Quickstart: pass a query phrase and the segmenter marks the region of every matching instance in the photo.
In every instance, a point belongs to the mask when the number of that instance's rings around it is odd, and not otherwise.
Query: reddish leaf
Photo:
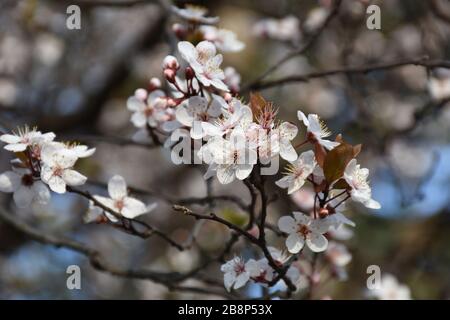
[[[257,92],[255,93],[251,92],[253,93],[250,93],[250,105],[254,118],[257,118],[259,115],[264,109],[267,103],[267,101],[263,98],[261,94]]]
[[[342,177],[344,172],[345,168],[349,162],[354,156],[354,149],[352,145],[345,143],[343,143],[336,147],[332,150],[328,152],[325,158],[323,168],[325,177],[328,183],[330,184],[335,181]]]

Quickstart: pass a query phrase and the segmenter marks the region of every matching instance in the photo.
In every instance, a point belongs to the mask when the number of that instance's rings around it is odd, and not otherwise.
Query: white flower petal
[[[116,200],[120,200],[125,197],[126,197],[128,193],[127,190],[127,185],[124,178],[123,177],[119,175],[115,175],[109,180],[108,185],[108,192],[111,198]]]
[[[1,174],[0,175],[0,191],[3,192],[10,193],[19,188],[21,184],[21,176],[16,173],[12,171],[7,171]]]
[[[289,252],[293,254],[300,252],[304,245],[304,239],[301,237],[296,233],[290,233],[286,240],[286,248],[287,246]]]
[[[306,239],[307,246],[314,252],[320,252],[325,251],[328,245],[328,241],[326,237],[321,234],[313,232],[308,235]]]
[[[86,182],[87,179],[88,178],[76,171],[71,169],[67,169],[63,171],[62,175],[62,179],[65,181],[67,185],[73,186],[77,186],[82,185]]]
[[[294,233],[296,232],[297,228],[297,224],[295,220],[290,216],[282,216],[278,221],[278,227],[281,231],[289,234]]]
[[[29,187],[23,186],[21,186],[14,192],[13,197],[14,200],[18,208],[24,208],[29,207],[32,202],[35,195],[33,189]]]

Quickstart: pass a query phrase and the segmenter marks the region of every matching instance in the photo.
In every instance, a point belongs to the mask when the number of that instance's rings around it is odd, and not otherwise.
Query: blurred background
[[[0,130],[5,132],[25,124],[38,127],[43,132],[54,131],[60,140],[76,140],[98,148],[94,156],[78,162],[78,170],[90,178],[85,188],[96,194],[105,194],[104,183],[115,174],[121,174],[131,186],[152,191],[150,196],[138,195],[141,200],[158,203],[158,208],[143,218],[180,241],[185,240],[195,222],[174,212],[158,195],[168,195],[172,198],[201,197],[207,193],[201,170],[195,167],[173,165],[167,150],[131,143],[130,139],[136,130],[131,123],[126,101],[136,88],[145,87],[150,77],[161,77],[162,59],[174,50],[170,26],[178,20],[154,1],[114,0],[67,1],[63,0],[1,0],[0,5]],[[297,110],[320,114],[335,134],[341,132],[349,143],[364,145],[359,162],[370,169],[373,198],[381,203],[383,209],[373,212],[356,205],[349,208],[348,215],[357,225],[351,238],[346,241],[353,258],[347,269],[348,281],[335,281],[320,288],[317,294],[338,299],[364,299],[367,266],[376,264],[409,286],[414,299],[450,299],[450,103],[440,103],[450,97],[450,75],[444,70],[429,71],[420,66],[405,66],[393,69],[354,75],[339,75],[280,86],[262,91],[263,96],[280,108],[279,118],[300,124],[296,117]],[[446,1],[397,0],[383,1],[343,0],[339,13],[306,54],[296,57],[278,69],[271,77],[275,78],[347,66],[356,66],[425,56],[443,60],[450,59],[450,3]],[[170,292],[164,287],[148,281],[119,278],[93,270],[85,257],[66,249],[58,249],[31,241],[6,225],[0,224],[0,298],[5,299],[142,299],[205,298],[204,295]],[[88,206],[87,201],[75,195],[53,195],[50,205],[18,210],[8,194],[0,194],[0,205],[45,233],[70,236],[101,250],[114,265],[185,272],[193,269],[208,255],[220,251],[229,232],[217,224],[206,223],[201,226],[196,245],[184,252],[178,252],[157,238],[142,240],[104,225],[84,224],[82,218]],[[246,46],[242,53],[225,53],[223,66],[233,66],[241,75],[243,85],[254,79],[288,52],[302,44],[323,22],[333,1],[214,0],[189,2],[207,6],[212,16],[221,16],[220,26],[233,31]],[[289,16],[298,17],[299,25],[287,40],[262,37],[255,26],[261,19],[272,18],[280,19]],[[289,198],[272,183],[270,192],[280,196],[269,208],[269,220],[273,222],[303,204],[308,195],[307,189]],[[82,270],[82,290],[66,289],[66,267],[72,264],[80,265]],[[66,25],[66,9],[69,4],[80,4],[82,14],[80,30],[67,30]],[[225,187],[214,181],[212,188],[216,194],[236,194],[249,201],[247,189],[239,181]],[[366,8],[371,3],[381,7],[381,30],[368,30]],[[227,202],[216,205],[217,212],[230,219],[246,219],[245,215]],[[10,152],[0,152],[0,173],[9,169]],[[211,274],[221,280],[220,265],[209,266]],[[239,254],[245,243],[238,243],[232,252]],[[303,141],[303,128],[296,140]],[[279,176],[268,178],[275,181]]]

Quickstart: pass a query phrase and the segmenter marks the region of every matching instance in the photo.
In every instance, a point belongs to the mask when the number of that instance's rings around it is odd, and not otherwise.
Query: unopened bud
[[[168,82],[173,83],[175,83],[175,77],[176,73],[173,69],[169,69],[169,68],[164,70],[164,75]]]
[[[178,39],[183,40],[185,39],[187,35],[187,31],[186,27],[181,24],[177,23],[175,23],[174,25],[173,23],[172,30],[173,32]]]
[[[228,92],[226,93],[225,93],[223,97],[226,102],[230,102],[232,99],[232,94]]]
[[[150,79],[149,84],[149,91],[153,91],[162,87],[160,86],[162,85],[160,79],[159,79],[155,77],[154,77]]]
[[[140,89],[136,89],[134,94],[136,98],[142,101],[145,101],[147,98],[148,94],[147,90],[146,90],[142,88],[138,88]]]
[[[169,55],[165,57],[163,61],[163,69],[167,69],[178,70],[179,66],[179,64],[177,60],[174,56],[170,55]]]
[[[195,74],[194,70],[190,67],[186,67],[185,72],[185,74],[186,80],[190,80],[194,78]]]
[[[328,209],[324,208],[320,208],[318,214],[319,212],[319,217],[322,218],[324,218],[328,216],[329,214],[329,213]]]

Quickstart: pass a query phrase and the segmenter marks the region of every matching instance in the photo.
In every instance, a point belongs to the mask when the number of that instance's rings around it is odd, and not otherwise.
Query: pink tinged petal
[[[196,50],[195,48],[190,42],[186,41],[182,41],[178,43],[178,50],[180,53],[183,59],[189,62],[194,59],[196,59]]]
[[[289,122],[283,122],[280,126],[279,128],[280,132],[280,136],[286,139],[290,140],[294,139],[298,132],[298,127],[293,124]]]
[[[235,173],[234,166],[230,165],[222,165],[217,168],[217,177],[218,179],[221,184],[228,184],[235,180]]]
[[[115,175],[109,180],[108,185],[108,192],[112,199],[116,200],[120,200],[125,197],[126,197],[128,193],[127,190],[127,186],[125,181],[124,178],[119,175]]]
[[[297,191],[304,185],[305,181],[305,180],[300,177],[293,179],[291,179],[288,189],[288,194],[291,194]]]
[[[77,186],[82,185],[86,182],[87,179],[88,178],[76,171],[71,169],[67,169],[63,171],[62,175],[62,179],[65,181],[67,185],[73,186]]]
[[[230,91],[226,84],[221,80],[217,78],[213,78],[215,79],[210,80],[210,83],[216,88],[220,90],[228,92]]]
[[[3,192],[9,193],[13,192],[18,189],[21,185],[21,176],[16,173],[12,171],[7,171],[1,174],[0,175],[0,191]]]
[[[235,278],[233,274],[229,273],[225,273],[224,276],[224,285],[227,291],[230,292],[231,288],[232,287],[234,282],[235,282]]]
[[[330,226],[330,225],[326,220],[322,219],[316,219],[312,220],[309,227],[314,232],[322,234],[328,231]]]
[[[288,188],[290,184],[290,182],[292,178],[290,176],[286,176],[276,181],[275,184],[281,188]]]
[[[4,149],[9,151],[16,152],[21,152],[26,150],[27,146],[27,144],[19,143],[15,144],[9,144],[4,147]]]
[[[115,212],[117,212],[117,208],[115,208],[115,200],[108,198],[100,196],[95,195],[93,198],[104,206],[110,209]],[[104,211],[104,212],[106,216],[110,221],[115,223],[116,222],[120,220],[112,214],[106,211]],[[103,212],[103,208],[98,207],[102,210]]]
[[[47,182],[51,190],[57,193],[62,194],[66,192],[66,184],[64,180],[61,177],[52,175],[48,182]]]
[[[294,233],[296,232],[297,228],[297,224],[295,220],[290,216],[282,216],[278,221],[278,227],[281,231],[289,234]]]
[[[319,117],[315,114],[309,114],[308,116],[308,120],[309,124],[308,131],[312,132],[313,133],[318,137],[316,138],[320,138],[321,128]]]
[[[147,123],[147,118],[144,113],[140,112],[135,112],[131,117],[131,121],[137,128],[141,128],[145,126]]]
[[[319,143],[324,146],[327,150],[331,150],[333,149],[341,143],[337,142],[336,142],[323,139],[318,139]]]
[[[127,109],[134,112],[141,111],[145,109],[146,107],[145,103],[142,101],[133,96],[131,97],[129,97],[127,101]]]
[[[41,178],[44,182],[48,184],[48,182],[51,178],[53,175],[53,171],[51,167],[47,165],[44,165],[41,169]]]
[[[202,122],[202,127],[206,135],[213,136],[222,136],[224,133],[220,128],[210,123],[206,122]]]
[[[287,238],[285,244],[286,242],[286,248],[287,246],[289,252],[293,254],[300,252],[304,245],[304,239],[301,237],[296,233],[291,233]]]
[[[296,223],[299,224],[309,225],[311,221],[311,218],[308,216],[300,212],[293,212],[293,214],[295,218]]]
[[[46,185],[40,181],[35,181],[32,187],[35,195],[34,200],[40,204],[47,204],[50,200],[50,196],[51,198],[50,192]]]
[[[298,156],[297,153],[294,148],[289,141],[285,140],[281,140],[280,143],[280,155],[283,159],[291,162],[296,160]]]
[[[369,201],[364,202],[364,204],[367,208],[372,209],[380,209],[381,207],[380,203],[372,199],[367,200]]]
[[[181,127],[182,126],[181,123],[175,120],[171,121],[167,121],[163,123],[161,127],[162,129],[163,130],[167,132],[171,132]]]
[[[14,192],[13,197],[16,204],[18,208],[24,208],[29,207],[31,203],[33,200],[35,194],[33,189],[25,186],[21,186]]]
[[[309,127],[309,121],[305,114],[302,111],[298,111],[297,114],[298,119],[303,122],[306,127]]]
[[[328,245],[328,241],[326,237],[321,234],[312,232],[308,235],[306,239],[307,246],[314,252],[321,252],[325,251]]]
[[[78,159],[70,149],[63,149],[61,150],[56,152],[54,156],[55,158],[55,162],[61,167],[65,169],[67,168],[71,168],[75,163]]]
[[[207,41],[200,41],[202,42],[198,43],[195,49],[199,52],[203,53],[207,58],[211,58],[216,55],[216,49],[215,45],[211,42]]]
[[[234,285],[234,289],[238,289],[244,286],[249,280],[249,274],[246,272],[244,272],[240,274],[236,277],[236,280]]]
[[[253,165],[249,164],[241,164],[237,166],[236,173],[236,178],[240,180],[243,180],[249,176],[252,171],[253,167]]]
[[[121,213],[124,217],[131,219],[132,219],[145,213],[147,213],[147,209],[146,205],[142,202],[136,199],[130,197],[126,197],[123,201],[124,201],[124,206]]]
[[[186,105],[184,104],[183,104],[177,108],[175,114],[176,115],[176,119],[182,124],[186,126],[191,127],[193,122],[194,118],[191,112],[189,112]]]
[[[162,99],[159,99],[165,97],[165,93],[161,90],[155,90],[150,93],[147,99],[148,106],[149,105],[153,105],[158,99],[158,101]],[[164,102],[163,100],[162,102]]]
[[[16,144],[20,142],[21,141],[21,137],[14,135],[9,134],[5,134],[0,136],[0,141],[10,144]]]

